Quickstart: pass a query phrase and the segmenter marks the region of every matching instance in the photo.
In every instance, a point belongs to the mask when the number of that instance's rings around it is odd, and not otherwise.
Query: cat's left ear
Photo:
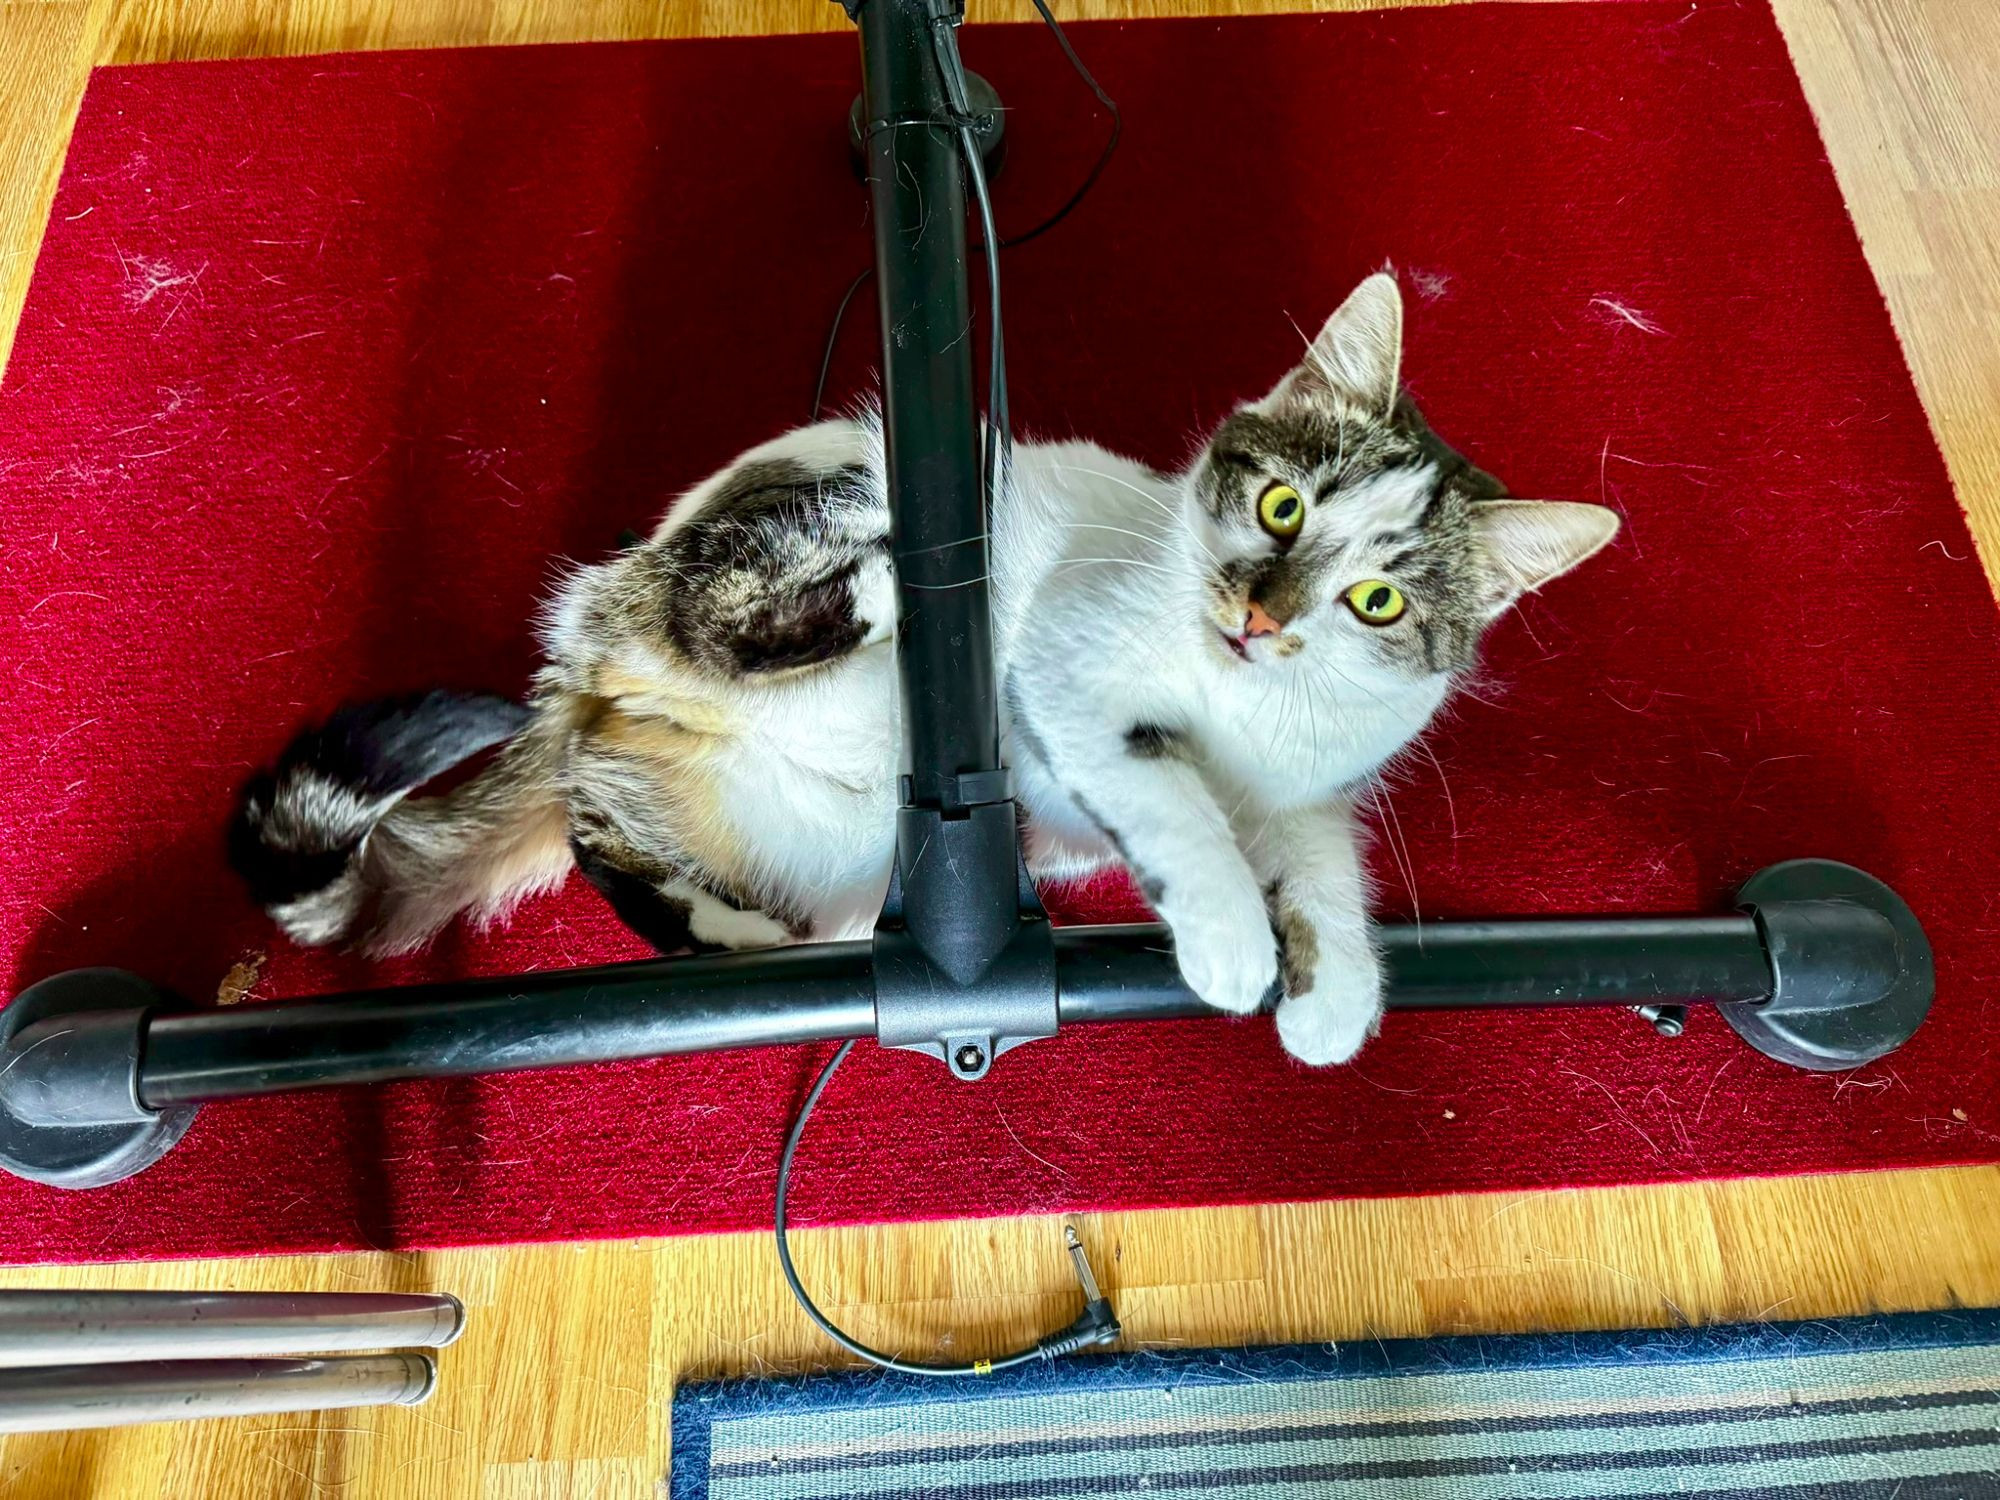
[[[1522,596],[1568,572],[1610,543],[1620,528],[1620,515],[1607,507],[1579,502],[1495,500],[1471,504],[1473,524],[1486,560],[1486,601],[1489,617],[1498,615]]]
[[[1383,270],[1365,279],[1327,320],[1309,346],[1306,357],[1266,398],[1265,405],[1280,405],[1290,402],[1323,402],[1330,396],[1360,405],[1372,415],[1387,418],[1398,396],[1404,308],[1395,273]]]

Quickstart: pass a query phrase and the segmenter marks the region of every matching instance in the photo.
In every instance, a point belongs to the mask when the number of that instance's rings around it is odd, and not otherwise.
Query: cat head
[[[1216,653],[1246,670],[1327,668],[1355,682],[1424,682],[1471,667],[1482,631],[1521,596],[1572,569],[1612,540],[1620,524],[1616,512],[1593,504],[1506,499],[1499,481],[1470,465],[1432,433],[1399,384],[1403,307],[1394,274],[1383,271],[1365,280],[1324,324],[1302,360],[1268,395],[1239,409],[1215,432],[1189,474],[1189,558],[1199,574]]]

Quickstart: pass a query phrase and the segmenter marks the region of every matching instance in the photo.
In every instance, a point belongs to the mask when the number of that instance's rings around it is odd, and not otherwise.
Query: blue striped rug
[[[1655,1332],[1435,1340],[1082,1358],[979,1380],[929,1381],[866,1374],[687,1386],[674,1399],[673,1500],[1040,1500],[1044,1497],[1197,1494],[1247,1500],[1527,1500],[1698,1496],[1719,1500],[2000,1500],[2000,1310]]]

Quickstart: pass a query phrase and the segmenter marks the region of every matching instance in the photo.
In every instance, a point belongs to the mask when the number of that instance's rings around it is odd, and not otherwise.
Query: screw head
[[[1674,1004],[1646,1004],[1631,1007],[1635,1014],[1650,1024],[1657,1034],[1664,1038],[1680,1037],[1685,1028],[1685,1006]]]
[[[961,1073],[976,1073],[985,1063],[985,1055],[982,1049],[975,1044],[968,1043],[960,1046],[954,1055],[955,1066]]]

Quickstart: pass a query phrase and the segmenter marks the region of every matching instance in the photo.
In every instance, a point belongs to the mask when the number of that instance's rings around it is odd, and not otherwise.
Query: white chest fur
[[[1255,793],[1265,808],[1310,807],[1349,790],[1376,772],[1420,733],[1445,697],[1445,680],[1364,690],[1281,662],[1237,668],[1232,662],[1206,684],[1198,735],[1212,764],[1236,786]]]
[[[898,731],[893,651],[885,641],[844,658],[831,669],[753,688],[743,706],[744,731],[717,762],[724,803],[739,822],[744,846],[763,852],[774,888],[797,893],[816,915],[816,936],[827,939],[861,935],[870,928],[883,898],[891,856]]]

